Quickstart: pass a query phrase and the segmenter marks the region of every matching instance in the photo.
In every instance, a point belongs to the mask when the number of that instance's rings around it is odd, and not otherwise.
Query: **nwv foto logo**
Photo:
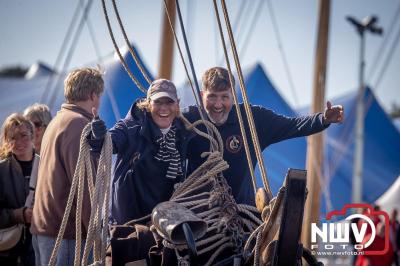
[[[374,211],[371,205],[365,204],[346,204],[342,210],[338,211],[332,211],[326,216],[326,220],[331,220],[332,217],[337,216],[344,216],[348,210],[362,208],[366,210],[363,214],[353,214],[346,217],[343,222],[334,222],[322,223],[320,228],[316,223],[311,223],[311,249],[320,249],[322,248],[326,250],[339,249],[344,250],[351,245],[350,236],[350,231],[352,231],[355,239],[354,249],[360,251],[365,250],[365,255],[378,255],[385,254],[389,248],[389,218],[387,213],[383,211]],[[377,229],[372,219],[374,216],[379,221],[379,217],[383,217],[385,226],[384,237],[384,247],[379,250],[368,249],[377,237]],[[359,224],[351,222],[355,217],[364,222]],[[318,237],[322,245],[317,244]],[[367,235],[367,231],[371,232]],[[369,226],[370,230],[367,230]]]

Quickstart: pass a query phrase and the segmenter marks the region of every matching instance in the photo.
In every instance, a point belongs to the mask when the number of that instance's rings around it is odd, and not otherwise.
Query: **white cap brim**
[[[171,99],[176,102],[177,100],[178,99],[169,93],[167,92],[159,92],[157,93],[156,93],[151,96],[150,95],[150,100],[154,100],[159,99],[163,97],[167,97]]]

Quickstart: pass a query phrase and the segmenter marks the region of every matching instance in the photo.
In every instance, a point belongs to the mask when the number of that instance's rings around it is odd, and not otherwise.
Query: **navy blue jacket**
[[[116,164],[113,175],[111,197],[111,222],[122,224],[133,219],[140,218],[151,213],[153,209],[158,203],[169,200],[174,188],[174,184],[181,181],[180,178],[172,179],[165,177],[169,163],[157,161],[154,157],[158,150],[155,140],[162,134],[160,130],[153,121],[150,114],[137,108],[135,103],[131,108],[126,117],[117,122],[114,127],[110,129],[113,145],[113,152],[117,154]],[[173,123],[177,127],[176,134],[177,148],[180,153],[182,162],[182,169],[185,170],[186,153],[188,138],[190,134],[179,119],[175,119]]]
[[[242,140],[239,123],[234,105],[229,114],[226,122],[222,125],[217,127],[222,137],[224,144],[224,158],[228,163],[230,167],[223,174],[232,189],[232,193],[237,203],[243,203],[255,206],[254,191],[252,187],[251,177]],[[286,139],[310,135],[321,131],[327,127],[323,125],[322,119],[323,115],[320,113],[308,116],[292,118],[277,114],[270,110],[259,106],[251,106],[261,148],[263,150],[270,145]],[[209,150],[209,141],[202,137],[196,136],[190,140],[188,150],[188,162],[189,160],[188,172],[192,172],[202,164],[206,160],[200,157],[201,153]],[[256,158],[253,146],[251,142],[250,133],[248,123],[245,117],[244,105],[240,103],[240,108],[245,125],[246,133],[250,147],[251,156],[254,169],[256,162]],[[183,114],[191,123],[200,119],[197,107],[191,106],[184,110]]]

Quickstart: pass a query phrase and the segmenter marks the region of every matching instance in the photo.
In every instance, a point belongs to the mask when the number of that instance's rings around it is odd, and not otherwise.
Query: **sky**
[[[294,109],[311,103],[319,1],[315,0],[245,0],[226,0],[228,10],[234,30],[241,63],[243,70],[257,63],[261,64],[274,85]],[[400,46],[394,41],[400,30],[400,15],[395,21],[392,32],[387,34],[400,7],[400,0],[331,0],[326,93],[327,98],[333,98],[356,90],[358,86],[359,49],[360,39],[354,28],[344,19],[348,14],[360,20],[369,15],[375,15],[379,17],[378,25],[384,28],[384,35],[380,36],[367,33],[365,57],[366,61],[365,80],[373,89],[380,103],[389,111],[393,102],[400,106]],[[84,6],[87,0],[0,0],[0,67],[20,65],[29,66],[39,60],[53,67],[77,5]],[[212,0],[180,0],[182,14],[197,76],[199,79],[206,69],[218,65],[224,66],[223,53],[218,33]],[[160,28],[164,11],[163,0],[121,0],[116,2],[129,39],[134,43],[145,63],[152,73],[156,75],[159,63],[161,32]],[[76,42],[76,48],[67,69],[99,62],[97,57],[111,55],[114,49],[109,35],[100,1],[93,1],[89,11],[87,23],[83,24],[81,36]],[[172,79],[178,86],[186,80],[184,69],[176,48]],[[118,45],[123,46],[124,40],[116,21],[110,0],[107,5]],[[379,83],[376,82],[383,65],[387,67]],[[274,29],[271,14],[273,14],[279,33],[279,37]],[[290,75],[285,70],[283,53],[286,59]],[[243,13],[238,24],[239,11]],[[78,25],[83,8],[80,8]],[[394,52],[388,53],[393,44]],[[91,27],[93,35],[89,35]],[[180,39],[181,47],[184,42]]]

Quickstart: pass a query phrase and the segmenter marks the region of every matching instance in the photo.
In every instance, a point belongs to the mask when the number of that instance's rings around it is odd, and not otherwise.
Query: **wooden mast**
[[[166,11],[164,11],[161,42],[160,43],[160,56],[159,69],[158,78],[163,78],[171,80],[172,75],[173,60],[174,48],[174,39],[172,31],[167,16]],[[169,17],[170,15],[172,25],[175,25],[176,9],[176,5],[175,0],[165,0],[168,7]]]
[[[320,199],[320,178],[322,178],[323,148],[323,133],[313,135],[307,138],[308,145],[307,152],[307,167],[308,175],[307,182],[308,194],[305,208],[302,235],[302,242],[305,247],[310,248],[311,236],[311,223],[318,223],[319,219]],[[312,113],[323,112],[325,105],[325,92],[326,70],[327,60],[328,38],[329,27],[330,5],[330,0],[319,0],[319,20],[314,73],[313,92]]]

